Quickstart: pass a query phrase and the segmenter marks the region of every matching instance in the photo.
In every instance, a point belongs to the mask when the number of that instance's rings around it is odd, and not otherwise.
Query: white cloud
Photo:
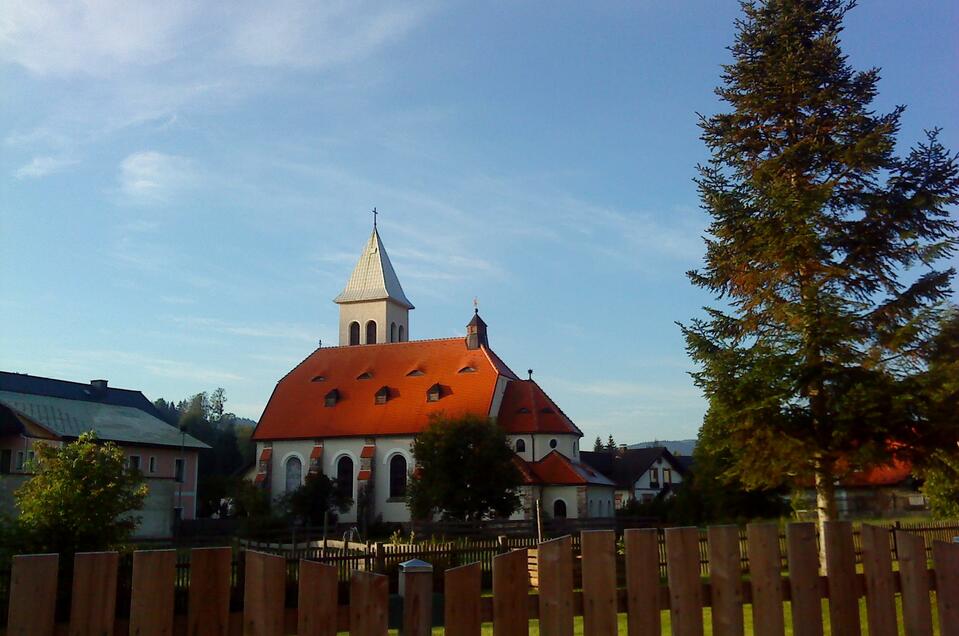
[[[188,185],[192,179],[192,163],[188,158],[151,151],[143,151],[129,155],[121,162],[119,178],[121,190],[132,199],[144,202],[165,200],[177,191]]]
[[[49,156],[39,156],[33,158],[31,161],[17,169],[14,173],[15,178],[20,180],[25,179],[36,179],[44,177],[59,171],[66,167],[78,163],[74,160]]]

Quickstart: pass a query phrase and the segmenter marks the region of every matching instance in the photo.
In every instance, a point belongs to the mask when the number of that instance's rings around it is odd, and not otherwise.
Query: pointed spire
[[[377,300],[390,300],[407,309],[414,309],[413,305],[406,297],[376,228],[374,207],[374,227],[369,239],[361,254],[345,288],[333,301],[339,304]]]

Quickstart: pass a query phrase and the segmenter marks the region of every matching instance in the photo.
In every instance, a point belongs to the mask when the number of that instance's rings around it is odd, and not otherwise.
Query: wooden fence
[[[940,636],[959,636],[959,544],[934,541],[930,570],[924,540],[921,535],[871,526],[862,528],[862,574],[857,571],[852,529],[848,522],[829,522],[824,536],[827,575],[820,575],[815,525],[802,523],[787,526],[785,553],[792,565],[786,572],[776,524],[751,524],[746,531],[751,573],[743,577],[739,530],[734,526],[712,526],[707,532],[711,574],[707,581],[700,574],[699,531],[695,528],[666,529],[667,577],[660,577],[657,530],[629,529],[624,535],[624,587],[617,587],[616,537],[614,531],[588,531],[581,534],[582,589],[573,588],[573,537],[564,537],[538,544],[540,586],[537,594],[530,594],[526,549],[513,550],[493,558],[493,596],[483,596],[479,563],[446,570],[440,620],[450,636],[479,636],[483,622],[492,622],[494,636],[529,634],[529,619],[538,619],[541,634],[572,636],[574,616],[583,616],[583,633],[592,636],[617,635],[622,613],[628,634],[660,634],[662,611],[668,610],[673,636],[703,636],[705,623],[703,608],[710,607],[711,632],[717,636],[743,635],[747,610],[756,636],[784,636],[788,615],[795,636],[821,636],[825,622],[837,636],[862,634],[859,601],[864,598],[869,636],[897,635],[900,621],[907,635],[933,635],[931,592],[935,591]],[[384,636],[391,623],[388,585],[386,576],[366,571],[352,572],[346,598],[339,598],[336,566],[305,560],[299,563],[297,588],[288,594],[285,557],[254,551],[246,554],[242,610],[230,612],[231,554],[230,548],[197,548],[192,553],[186,612],[176,612],[176,553],[172,550],[134,552],[128,618],[116,618],[118,556],[115,552],[77,554],[74,558],[69,623],[56,624],[58,555],[26,555],[14,557],[7,635],[181,634],[275,636],[286,634],[333,636],[337,631]],[[411,636],[428,635],[433,611],[432,579],[410,574],[406,580],[401,612],[391,622]],[[893,571],[890,547],[895,539],[899,550],[899,569]],[[828,598],[828,612],[824,618],[821,601]],[[897,614],[897,597],[901,604],[901,620]]]

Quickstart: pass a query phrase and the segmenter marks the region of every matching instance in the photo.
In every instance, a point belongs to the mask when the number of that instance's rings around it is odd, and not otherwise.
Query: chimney
[[[107,391],[108,385],[108,380],[104,379],[96,379],[90,381],[90,394],[95,397],[101,397],[105,396]]]
[[[474,316],[468,324],[466,331],[466,341],[467,349],[472,350],[479,349],[481,345],[488,347],[487,330],[487,324],[478,316],[478,309],[474,309]]]

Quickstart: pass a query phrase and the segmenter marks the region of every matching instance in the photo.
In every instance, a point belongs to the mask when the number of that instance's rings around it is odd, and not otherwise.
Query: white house
[[[625,507],[630,500],[648,502],[663,493],[668,496],[673,489],[682,483],[687,471],[683,464],[664,447],[653,447],[649,448],[622,448],[612,451],[583,451],[580,456],[582,461],[611,480],[616,484],[615,502],[617,508]]]

